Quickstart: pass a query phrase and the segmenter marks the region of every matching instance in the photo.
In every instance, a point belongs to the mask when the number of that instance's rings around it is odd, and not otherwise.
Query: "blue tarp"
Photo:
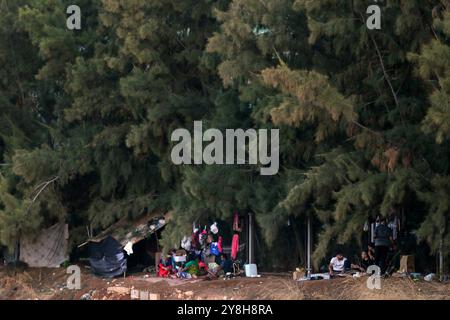
[[[125,252],[123,251],[122,246],[118,241],[111,236],[108,236],[99,243],[91,242],[89,245],[89,259],[92,270],[94,274],[104,277],[113,277],[121,275],[125,273],[127,269],[127,257]]]

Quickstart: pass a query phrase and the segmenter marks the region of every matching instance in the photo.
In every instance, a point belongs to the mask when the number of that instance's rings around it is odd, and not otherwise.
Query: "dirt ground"
[[[65,300],[79,299],[94,300],[128,300],[132,298],[132,292],[143,292],[146,300],[149,293],[149,299],[176,300],[236,300],[243,299],[258,300],[262,299],[309,300],[335,299],[342,300],[403,299],[450,300],[450,283],[428,282],[422,280],[414,281],[406,277],[393,277],[381,280],[381,290],[369,290],[366,285],[367,278],[354,278],[350,277],[328,280],[303,281],[299,282],[292,280],[291,274],[264,274],[259,278],[248,278],[242,277],[226,280],[211,280],[197,279],[193,280],[163,279],[143,273],[112,279],[103,279],[92,275],[87,268],[82,267],[81,290],[69,290],[66,285],[66,281],[69,276],[64,268],[54,269],[48,269],[30,268],[17,270],[0,267],[0,299]]]

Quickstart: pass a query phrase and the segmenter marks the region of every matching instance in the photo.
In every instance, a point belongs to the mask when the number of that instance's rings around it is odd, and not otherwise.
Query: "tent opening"
[[[147,237],[137,242],[132,245],[132,249],[133,253],[128,256],[128,260],[127,264],[128,268],[128,273],[141,272],[145,270],[148,271],[154,271],[154,268],[156,268],[156,264],[159,259],[161,250],[160,241],[161,237],[161,233],[164,228],[163,226],[162,228],[151,234]]]

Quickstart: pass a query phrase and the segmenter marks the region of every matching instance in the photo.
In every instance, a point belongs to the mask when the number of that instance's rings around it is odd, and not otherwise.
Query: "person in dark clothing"
[[[229,257],[224,253],[223,252],[220,256],[220,261],[219,265],[216,270],[212,271],[208,271],[208,274],[209,278],[217,278],[221,276],[226,276],[228,272],[229,273],[233,273],[233,261],[227,258]]]
[[[228,259],[227,255],[224,253],[222,253],[221,256],[220,269],[223,270],[224,274],[226,274],[233,271],[233,264],[232,260]]]
[[[369,266],[373,265],[375,264],[374,260],[370,258],[370,257],[366,251],[362,251],[361,254],[361,259],[359,264],[352,264],[352,269],[357,270],[361,272],[366,272]]]
[[[386,272],[387,258],[389,249],[393,242],[392,234],[392,230],[387,226],[385,218],[381,218],[380,223],[375,229],[374,235],[375,247],[375,264],[380,267],[382,276]]]

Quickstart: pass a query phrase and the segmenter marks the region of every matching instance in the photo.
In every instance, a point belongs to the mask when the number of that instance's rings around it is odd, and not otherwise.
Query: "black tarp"
[[[118,276],[126,272],[127,266],[127,257],[125,252],[123,251],[122,246],[118,241],[111,236],[108,236],[99,243],[91,242],[89,245],[89,259],[92,270],[94,274],[104,277],[113,277]]]

